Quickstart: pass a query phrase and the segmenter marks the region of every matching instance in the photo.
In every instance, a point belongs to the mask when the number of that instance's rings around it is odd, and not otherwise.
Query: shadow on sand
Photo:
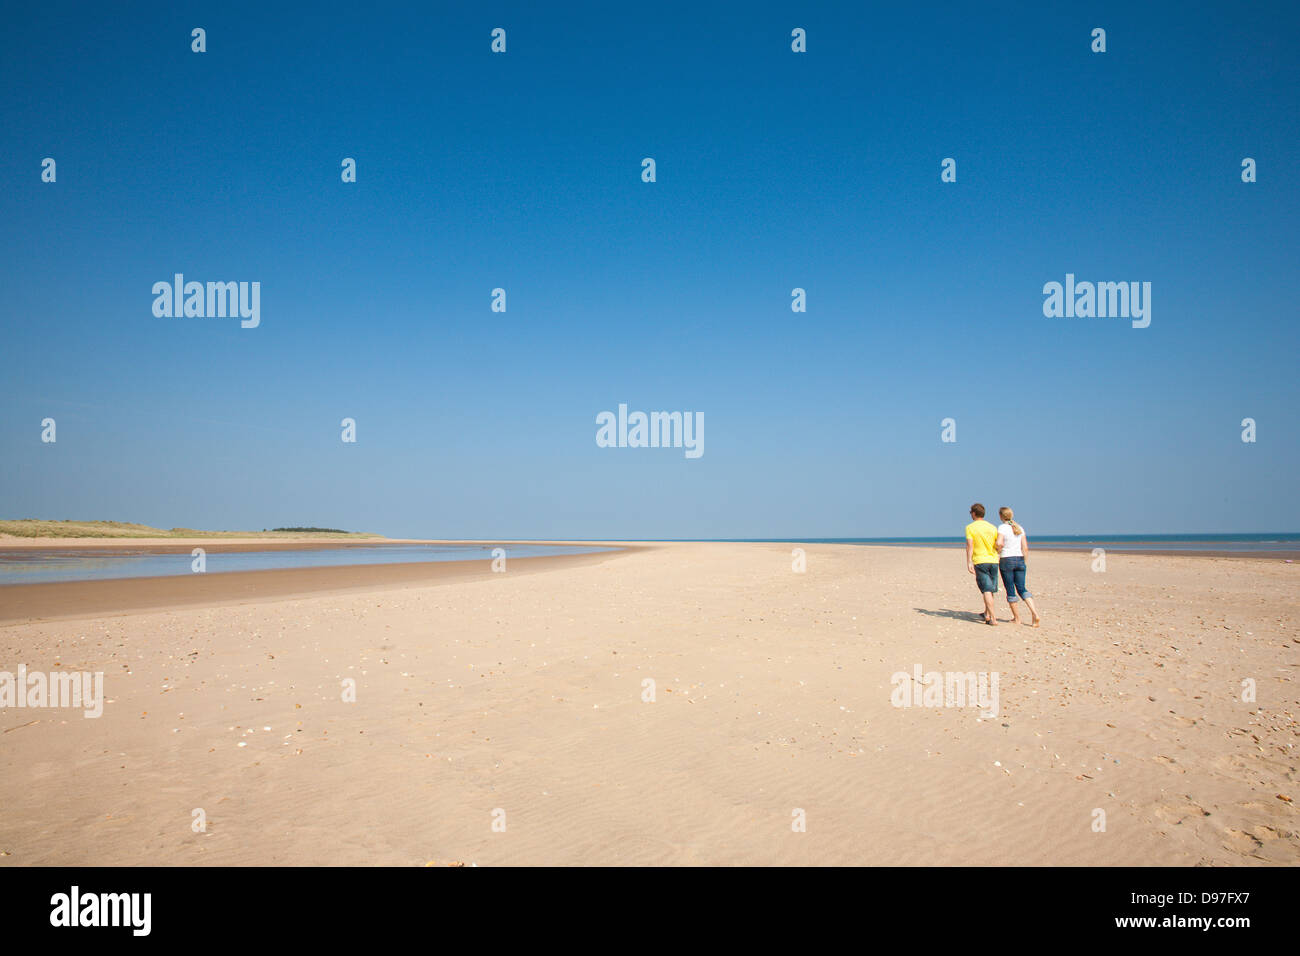
[[[959,611],[950,609],[932,610],[916,608],[915,612],[930,616],[938,616],[985,625],[985,621],[981,612],[969,611]]]

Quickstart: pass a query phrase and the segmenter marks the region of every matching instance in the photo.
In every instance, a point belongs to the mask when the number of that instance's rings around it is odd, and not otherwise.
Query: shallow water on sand
[[[598,552],[616,550],[608,547],[519,544],[487,545],[385,545],[293,550],[206,552],[206,573],[303,568],[309,567],[481,560],[492,561],[494,547],[504,550],[506,559]],[[0,585],[181,575],[195,573],[191,552],[159,554],[142,547],[139,551],[114,549],[110,552],[69,549],[0,553]]]

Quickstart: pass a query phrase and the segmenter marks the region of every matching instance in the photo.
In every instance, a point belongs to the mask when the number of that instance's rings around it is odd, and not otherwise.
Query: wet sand
[[[490,560],[478,559],[470,561],[453,561],[334,566],[79,581],[0,585],[0,626],[22,622],[71,619],[163,608],[237,605],[268,598],[298,596],[321,592],[344,593],[438,584],[493,576]],[[569,563],[583,564],[619,553],[606,551],[596,553],[507,558],[508,573],[533,573]],[[283,550],[278,546],[226,550]],[[172,553],[151,546],[146,553]],[[216,553],[224,549],[204,544],[205,549]],[[122,546],[122,550],[137,551],[135,547]]]

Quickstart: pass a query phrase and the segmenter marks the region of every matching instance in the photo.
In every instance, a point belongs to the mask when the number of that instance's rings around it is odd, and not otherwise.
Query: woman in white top
[[[1039,627],[1041,620],[1026,584],[1026,567],[1025,560],[1028,551],[1027,538],[1023,528],[1014,520],[1014,513],[1010,507],[1001,507],[998,512],[1002,522],[997,529],[996,546],[999,552],[999,571],[1005,588],[1010,609],[1016,623],[1021,623],[1017,604],[1022,598],[1032,615],[1032,626]]]

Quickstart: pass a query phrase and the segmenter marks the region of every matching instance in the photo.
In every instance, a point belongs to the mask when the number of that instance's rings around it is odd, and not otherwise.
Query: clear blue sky
[[[241,529],[310,523],[402,535],[461,537],[789,537],[959,534],[970,501],[1012,505],[1031,533],[1300,531],[1296,281],[1300,203],[1300,15],[1295,4],[1054,4],[585,4],[554,15],[537,3],[305,5],[295,12],[265,3],[14,6],[0,35],[0,328],[0,517],[131,519],[156,525]],[[197,280],[261,282],[261,327],[245,331],[235,319],[155,318],[151,285],[178,272]],[[595,415],[618,406],[705,413],[705,451],[597,448]],[[1070,272],[1082,280],[1152,282],[1152,322],[1044,317],[1042,286]],[[492,55],[489,32],[505,27],[509,52]],[[208,53],[190,52],[191,28],[206,28]],[[791,288],[807,289],[808,313],[791,313]],[[958,182],[940,183],[942,158],[958,160]],[[57,419],[57,444],[40,443],[40,421]],[[790,52],[792,28],[807,29],[808,53]],[[357,419],[357,444],[340,442],[342,418]],[[1091,28],[1107,29],[1107,53],[1091,53]],[[1257,159],[1258,183],[1241,183],[1240,161]],[[340,182],[342,158],[356,157],[358,182]],[[490,291],[507,289],[508,312],[490,312]],[[1244,416],[1258,421],[1257,443],[1239,440]],[[939,441],[944,417],[957,419],[957,443]],[[57,183],[40,182],[45,156],[57,159]],[[645,156],[656,158],[658,182],[640,181]]]

